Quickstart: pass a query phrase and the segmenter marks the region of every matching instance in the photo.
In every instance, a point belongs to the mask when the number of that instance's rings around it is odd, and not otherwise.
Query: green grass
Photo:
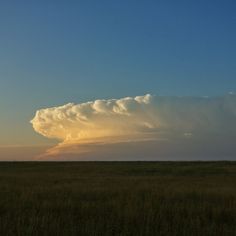
[[[141,235],[202,236],[206,235],[221,236],[236,235],[236,162],[90,162],[66,162],[62,163],[0,163],[0,236],[6,236],[11,235],[16,236],[41,235],[70,235],[88,236],[99,235],[103,236],[122,235],[137,236]]]

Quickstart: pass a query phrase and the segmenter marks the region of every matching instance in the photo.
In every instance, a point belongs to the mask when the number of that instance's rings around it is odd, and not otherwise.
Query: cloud
[[[100,145],[118,143],[123,143],[159,140],[169,140],[173,144],[174,141],[193,140],[196,142],[202,141],[206,143],[218,136],[224,142],[236,136],[236,94],[230,94],[220,97],[175,97],[155,96],[148,94],[144,96],[128,97],[120,99],[98,100],[77,104],[70,103],[62,106],[55,107],[38,110],[31,122],[35,131],[43,135],[48,138],[55,138],[61,140],[61,144],[52,150],[68,149],[68,145],[74,144],[77,145],[93,143]]]
[[[91,142],[91,140],[100,138],[113,137],[122,138],[126,136],[144,134],[147,132],[151,131],[157,127],[152,117],[152,101],[153,97],[149,95],[132,98],[129,97],[117,100],[116,99],[106,100],[97,100],[93,102],[89,102],[75,105],[77,104],[70,103],[63,106],[44,109],[37,111],[35,117],[31,122],[36,132],[37,132],[49,138],[57,138],[66,142],[80,142],[87,141]]]

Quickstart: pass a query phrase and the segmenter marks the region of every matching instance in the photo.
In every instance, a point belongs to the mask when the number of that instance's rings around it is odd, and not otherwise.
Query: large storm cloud
[[[160,148],[165,146],[167,150],[178,150],[179,145],[186,145],[183,140],[192,140],[186,142],[195,147],[201,142],[203,147],[200,147],[203,151],[209,147],[213,150],[215,145],[220,146],[224,146],[224,150],[227,150],[225,144],[233,146],[232,141],[236,136],[236,95],[230,94],[219,97],[177,97],[155,96],[148,94],[144,96],[128,97],[120,99],[98,100],[77,104],[71,103],[61,106],[38,110],[31,122],[35,131],[43,135],[48,138],[55,138],[61,140],[60,145],[53,149],[52,152],[65,149],[70,151],[75,150],[69,145],[83,144],[90,143],[99,144],[132,143],[130,142],[139,143],[143,140],[147,145],[147,140],[153,143],[154,139],[160,143],[152,145],[153,150],[162,143]],[[169,141],[163,145],[163,140]]]
[[[35,131],[49,138],[57,138],[65,142],[72,142],[89,141],[99,138],[113,138],[118,137],[125,140],[127,136],[132,137],[147,138],[148,136],[157,138],[163,135],[184,135],[189,136],[201,134],[236,134],[236,95],[227,95],[223,97],[216,97],[212,98],[202,97],[173,97],[153,96],[148,94],[144,96],[128,97],[120,99],[100,100],[78,104],[71,103],[61,106],[43,109],[37,111],[35,116],[31,122]]]

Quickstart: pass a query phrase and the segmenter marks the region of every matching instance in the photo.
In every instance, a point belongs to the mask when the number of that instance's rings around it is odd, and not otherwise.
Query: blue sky
[[[79,102],[101,98],[117,98],[127,96],[143,95],[147,93],[164,95],[193,96],[213,96],[222,95],[232,91],[236,91],[236,27],[236,2],[232,0],[186,1],[153,1],[149,0],[91,1],[87,0],[75,1],[4,1],[0,1],[0,44],[1,48],[0,59],[0,106],[2,111],[0,117],[0,145],[31,144],[29,145],[49,142],[34,133],[29,122],[38,108],[54,106],[70,102]]]

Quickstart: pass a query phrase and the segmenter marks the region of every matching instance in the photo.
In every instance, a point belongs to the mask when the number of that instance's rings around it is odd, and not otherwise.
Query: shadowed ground
[[[109,235],[172,235],[186,236],[193,235],[236,235],[236,162],[76,162],[44,163],[37,162],[21,163],[0,163],[0,235],[20,235],[24,236],[31,235],[72,235],[99,235],[104,236]]]

